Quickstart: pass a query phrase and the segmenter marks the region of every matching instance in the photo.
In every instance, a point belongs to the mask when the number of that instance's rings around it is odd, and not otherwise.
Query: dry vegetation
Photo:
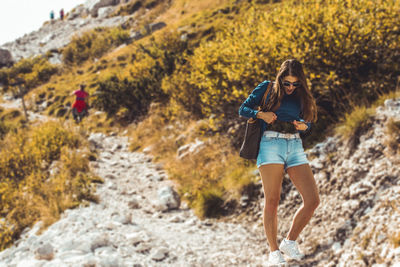
[[[99,178],[90,173],[88,165],[88,157],[90,153],[84,138],[77,130],[66,130],[69,126],[53,122],[49,122],[38,126],[27,126],[9,131],[0,142],[0,229],[0,249],[4,249],[12,243],[26,227],[31,227],[36,221],[43,221],[45,227],[56,221],[65,209],[74,208],[84,201],[96,201],[93,182],[102,182]]]
[[[84,122],[86,129],[107,132],[122,129],[128,124],[133,139],[132,148],[137,151],[150,146],[156,160],[163,162],[171,179],[176,181],[181,195],[200,216],[218,216],[227,202],[239,198],[243,190],[254,181],[254,164],[240,159],[237,154],[242,129],[232,127],[241,123],[236,112],[239,105],[253,88],[264,79],[273,79],[280,64],[284,59],[296,57],[304,63],[310,86],[319,107],[319,120],[313,127],[312,134],[305,137],[307,145],[322,139],[330,128],[340,124],[338,131],[347,137],[355,136],[366,127],[373,114],[374,103],[380,103],[386,98],[397,96],[394,92],[400,61],[400,38],[398,25],[399,1],[369,1],[365,0],[347,1],[242,1],[215,0],[197,1],[178,0],[174,1],[130,1],[115,14],[131,14],[136,9],[144,17],[122,29],[97,29],[75,38],[63,51],[65,63],[58,69],[49,66],[43,58],[34,59],[0,71],[0,83],[9,84],[20,73],[27,79],[35,82],[28,97],[32,99],[33,110],[46,101],[46,114],[64,119],[73,99],[67,96],[81,83],[86,83],[91,96],[90,106],[103,112],[99,113],[93,111]],[[127,35],[128,30],[138,31],[154,20],[167,22],[167,27],[140,40],[131,42]],[[177,151],[179,147],[201,141],[205,143],[197,153],[190,153],[180,159]],[[154,5],[146,12],[145,5]],[[0,129],[8,128],[0,123]],[[140,2],[140,8],[134,5]]]

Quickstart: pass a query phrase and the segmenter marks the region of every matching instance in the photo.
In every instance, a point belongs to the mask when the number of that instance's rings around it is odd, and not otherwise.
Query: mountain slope
[[[300,247],[306,252],[307,256],[301,266],[372,266],[376,264],[385,264],[389,266],[400,263],[400,212],[399,208],[400,178],[400,98],[386,100],[383,106],[378,107],[370,125],[361,131],[358,145],[352,145],[349,139],[343,139],[338,135],[328,138],[307,151],[310,162],[320,193],[321,202],[310,222],[301,234],[299,238]],[[290,227],[290,223],[295,211],[301,203],[301,197],[286,176],[283,186],[278,214],[279,236],[284,238]],[[258,201],[249,204],[248,209],[252,215],[247,218],[248,222],[261,221],[263,202],[261,191]]]
[[[197,214],[215,215],[214,210],[235,214],[221,219],[236,223],[232,228],[241,231],[245,227],[258,238],[247,243],[244,254],[239,253],[247,234],[240,232],[232,248],[235,260],[226,265],[247,264],[258,266],[265,257],[267,251],[261,223],[263,200],[260,181],[255,181],[253,164],[239,160],[235,148],[242,135],[241,122],[237,118],[235,102],[266,75],[271,76],[282,56],[305,55],[301,59],[313,59],[310,73],[311,87],[319,102],[321,122],[332,125],[327,118],[343,115],[356,104],[370,105],[375,98],[387,90],[393,90],[397,72],[399,42],[394,41],[387,47],[380,42],[399,39],[398,31],[389,29],[398,6],[391,2],[355,1],[331,1],[328,10],[318,1],[308,1],[304,6],[296,1],[283,1],[270,5],[247,5],[240,1],[203,1],[199,4],[182,0],[169,2],[152,13],[142,10],[140,23],[131,20],[128,24],[131,39],[99,56],[90,58],[82,63],[63,64],[57,74],[28,94],[31,109],[64,118],[71,101],[67,95],[80,83],[85,82],[94,99],[111,101],[96,107],[107,112],[94,110],[82,126],[92,131],[124,131],[127,123],[134,149],[153,153],[154,161],[161,161],[170,173],[168,177],[175,182],[182,198],[194,209],[201,210]],[[301,266],[370,266],[381,263],[389,265],[399,263],[398,201],[399,187],[398,137],[399,99],[387,101],[364,127],[357,130],[349,140],[339,135],[326,139],[308,151],[321,194],[321,205],[300,238],[300,242],[307,255]],[[290,226],[290,220],[302,199],[286,178],[282,192],[282,203],[279,211],[280,237],[284,237]],[[163,257],[170,264],[190,258],[195,263],[214,263],[213,259],[202,261],[203,246],[197,245],[194,257]],[[286,35],[285,31],[303,20],[308,23],[304,33]],[[217,266],[224,266],[228,253],[215,247]],[[311,2],[320,16],[296,16],[297,8],[305,13]],[[162,31],[152,32],[147,26],[156,21],[166,21],[167,26]],[[269,16],[269,11],[283,12],[285,28],[275,21],[278,16]],[[378,12],[362,12],[351,5],[359,6],[379,6]],[[363,18],[377,17],[382,27],[370,27],[375,20],[368,20],[368,28],[363,23]],[[313,127],[313,135],[324,140],[325,128]],[[129,17],[129,4],[113,11]],[[218,110],[224,105],[235,112],[234,118]],[[351,35],[345,43],[337,42],[336,34],[347,34]],[[206,230],[204,239],[198,239],[199,244],[208,243],[208,237],[217,234]],[[217,220],[210,220],[226,236],[232,236],[232,232],[224,232]],[[32,258],[36,247],[20,249]],[[18,252],[19,247],[3,254],[11,262],[9,255]],[[205,226],[195,218],[196,224],[189,232]],[[139,256],[134,260],[154,261],[146,255]],[[163,248],[159,254],[156,244],[154,253],[162,256],[167,254]],[[220,237],[221,244],[232,242],[230,238]],[[125,182],[130,180],[122,175],[126,169],[121,168],[121,178]],[[281,34],[273,37],[270,33],[278,29]],[[170,213],[160,213],[164,217],[173,219]],[[331,106],[332,102],[341,109],[341,113]],[[382,34],[385,38],[365,38]],[[380,71],[380,78],[374,77],[376,69]],[[356,71],[358,79],[348,78]],[[355,98],[351,92],[355,92],[364,98]],[[391,11],[387,18],[384,14],[385,8]],[[335,59],[340,59],[341,68],[337,67]],[[351,65],[345,56],[352,55]],[[143,34],[140,40],[135,39],[138,33]],[[106,253],[115,251],[110,245]],[[344,107],[342,100],[352,105]],[[320,48],[327,57],[321,57]],[[50,29],[51,25],[45,25],[44,29]],[[362,41],[365,45],[354,46]],[[202,115],[202,109],[209,113]]]

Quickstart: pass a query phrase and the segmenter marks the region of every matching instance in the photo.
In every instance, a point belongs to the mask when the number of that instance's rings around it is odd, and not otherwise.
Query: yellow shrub
[[[397,77],[396,70],[400,68],[398,57],[400,50],[400,35],[396,33],[398,16],[400,9],[399,1],[334,0],[330,1],[320,0],[301,1],[289,0],[266,6],[256,5],[247,10],[242,4],[240,12],[247,13],[231,22],[227,21],[225,29],[217,33],[213,40],[204,40],[194,52],[186,56],[186,62],[178,67],[174,74],[163,82],[163,88],[178,103],[194,113],[194,106],[197,113],[207,117],[213,114],[225,114],[227,118],[237,118],[238,107],[252,89],[265,79],[274,80],[281,63],[288,58],[296,58],[303,62],[310,87],[317,101],[320,119],[313,127],[312,135],[316,138],[348,110],[348,106],[372,103],[382,93],[394,90]]]
[[[13,133],[9,133],[1,143],[0,164],[0,250],[8,247],[19,235],[25,228],[40,220],[44,222],[44,227],[58,219],[62,211],[69,208],[74,208],[83,201],[98,201],[93,194],[95,190],[93,182],[102,182],[102,180],[90,173],[88,165],[88,148],[84,149],[83,144],[88,145],[76,131],[68,131],[61,123],[49,122],[38,126]]]
[[[354,138],[358,138],[362,132],[364,132],[371,124],[371,119],[374,113],[373,109],[362,106],[361,107],[357,107],[350,113],[346,114],[344,120],[336,129],[336,133],[340,135],[345,139]]]
[[[254,167],[238,157],[237,153],[226,136],[209,138],[214,129],[214,119],[195,121],[187,114],[183,112],[171,121],[170,107],[162,107],[158,105],[153,105],[148,117],[132,129],[131,148],[135,150],[149,147],[156,160],[163,163],[171,179],[177,182],[179,194],[194,210],[199,217],[212,217],[219,216],[223,210],[223,205],[226,200],[239,200],[244,188],[254,182],[255,176],[250,173]],[[177,152],[178,148],[194,142],[202,143],[195,152],[179,157]]]
[[[74,36],[72,40],[63,50],[63,57],[64,63],[69,65],[76,64],[80,64],[89,59],[99,58],[112,47],[116,47],[129,39],[129,32],[121,28],[115,27],[117,28],[97,28],[93,30],[85,32],[80,36]]]

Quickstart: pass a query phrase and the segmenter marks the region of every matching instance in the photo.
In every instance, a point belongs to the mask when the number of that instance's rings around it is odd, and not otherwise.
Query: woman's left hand
[[[303,123],[305,122],[297,121],[293,121],[294,127],[295,125],[296,130],[304,131],[308,128],[307,124]]]

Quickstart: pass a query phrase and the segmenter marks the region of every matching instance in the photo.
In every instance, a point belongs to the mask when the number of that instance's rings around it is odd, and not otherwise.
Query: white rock
[[[105,18],[113,13],[114,9],[113,7],[103,7],[98,9],[98,18]]]
[[[150,250],[153,247],[150,244],[146,243],[141,243],[135,248],[135,252],[136,251],[140,253],[142,253]]]
[[[64,260],[64,261],[70,259],[74,257],[80,257],[86,254],[86,253],[80,250],[68,250],[70,251],[65,251],[58,253],[57,254],[57,259]]]
[[[312,168],[319,170],[319,169],[323,169],[324,165],[323,164],[320,160],[319,158],[314,158],[316,159],[311,160],[309,163]]]
[[[128,204],[129,208],[133,209],[137,209],[141,207],[140,206],[139,201],[137,197],[133,197],[129,200]]]
[[[128,239],[129,244],[136,245],[141,242],[143,241],[142,237],[140,233],[131,233],[126,236],[127,241]]]
[[[39,267],[43,266],[45,262],[37,260],[31,259],[32,260],[26,259],[22,259],[14,266],[21,267]],[[11,264],[10,266],[12,266]]]
[[[130,224],[131,222],[131,214],[123,214],[121,215],[115,216],[114,220],[115,219],[118,222],[122,224]]]
[[[178,215],[172,217],[167,221],[171,222],[178,223],[183,221],[183,219]]]
[[[41,260],[52,260],[54,256],[54,249],[52,245],[48,243],[46,243],[44,244],[35,250],[35,258]]]
[[[102,267],[117,267],[121,266],[121,264],[118,258],[118,256],[109,256],[104,258],[103,257],[100,261],[99,259],[99,265]]]
[[[160,206],[163,206],[168,208],[169,209],[175,209],[179,208],[180,204],[180,200],[179,196],[174,190],[171,186],[166,186],[158,190],[158,194],[159,202]]]
[[[98,234],[92,241],[90,247],[91,250],[93,251],[97,249],[98,248],[108,246],[110,244],[109,239],[107,234]]]
[[[377,242],[379,243],[385,240],[386,239],[387,239],[386,235],[384,234],[379,234],[377,238]]]
[[[151,258],[156,261],[161,261],[167,257],[168,253],[169,252],[167,248],[164,248],[163,247],[156,249],[156,251],[152,254]]]

